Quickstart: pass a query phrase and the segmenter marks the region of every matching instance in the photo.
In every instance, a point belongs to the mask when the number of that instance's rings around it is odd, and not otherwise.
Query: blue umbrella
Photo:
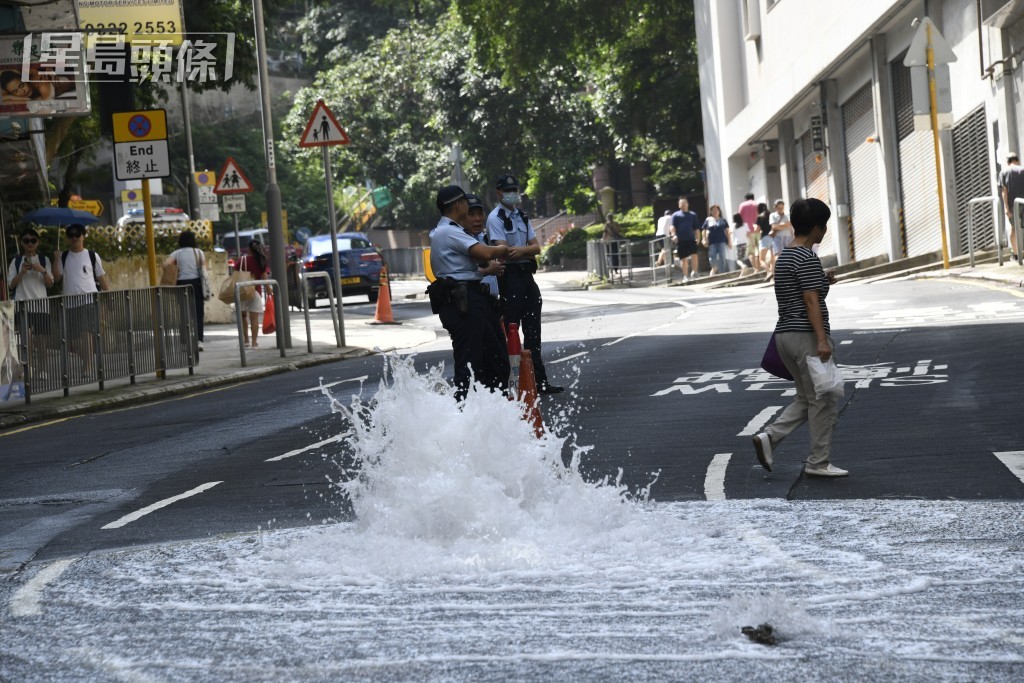
[[[22,216],[22,221],[39,225],[52,226],[79,224],[85,225],[95,222],[100,219],[92,214],[85,211],[63,207],[43,207],[29,212]]]

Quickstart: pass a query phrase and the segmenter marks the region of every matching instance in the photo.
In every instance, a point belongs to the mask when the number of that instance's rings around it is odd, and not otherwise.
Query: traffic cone
[[[510,398],[518,398],[520,385],[521,359],[522,349],[519,336],[517,323],[510,323],[507,327],[507,345],[510,368],[510,373],[508,385],[508,394]]]
[[[374,321],[368,324],[402,324],[395,321],[393,317],[390,296],[389,283],[386,264],[381,268],[380,279],[380,284]]]
[[[539,400],[534,373],[531,351],[523,349],[521,356],[519,384],[520,390],[520,399],[524,404],[523,417],[533,423],[535,435],[539,438],[544,435],[544,426],[539,406]]]

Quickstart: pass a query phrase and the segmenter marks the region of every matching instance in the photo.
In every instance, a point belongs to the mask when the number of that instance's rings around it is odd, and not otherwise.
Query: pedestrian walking
[[[170,254],[165,261],[165,267],[174,264],[177,268],[176,286],[192,286],[196,320],[197,346],[199,351],[203,351],[204,331],[204,318],[205,302],[203,298],[202,273],[206,267],[204,254],[197,246],[195,235],[192,231],[186,230],[179,235],[178,243],[179,248]]]
[[[50,317],[47,289],[54,284],[53,270],[54,262],[38,251],[40,237],[37,231],[31,228],[26,228],[21,231],[19,238],[22,252],[11,261],[8,268],[8,286],[14,293],[14,300],[24,306],[27,312],[27,330],[24,331],[34,367],[41,369],[45,367],[46,337],[50,332]],[[22,324],[20,315],[15,321],[18,326]]]
[[[671,248],[671,241],[669,237],[669,230],[672,220],[670,210],[665,210],[663,216],[658,219],[655,235],[655,239],[662,239],[662,247],[656,261],[655,265],[659,267],[665,265],[667,258],[671,262],[674,258]]]
[[[721,207],[717,204],[713,204],[709,210],[710,214],[703,224],[701,231],[702,244],[708,249],[711,266],[710,275],[729,272],[728,250],[732,247],[731,229],[728,222],[721,216]]]
[[[738,207],[737,212],[741,217],[746,231],[742,236],[734,229],[734,243],[738,245],[746,244],[746,254],[750,261],[750,265],[754,268],[755,272],[760,268],[759,250],[760,240],[760,235],[756,224],[756,220],[759,213],[759,204],[754,200],[755,194],[747,193],[744,200]]]
[[[752,267],[753,261],[749,254],[746,237],[748,229],[740,213],[735,213],[732,218],[732,227],[733,243],[736,248],[736,264],[740,271],[739,277],[742,277],[748,267]],[[737,237],[737,235],[743,235],[743,237]]]
[[[510,372],[507,348],[490,288],[482,283],[481,264],[506,259],[511,251],[507,245],[487,246],[465,230],[469,220],[469,202],[466,194],[458,185],[448,185],[438,191],[435,203],[441,214],[439,222],[429,235],[431,247],[431,268],[436,278],[427,289],[432,311],[437,314],[453,342],[455,397],[458,401],[465,400],[473,378],[491,390],[506,391]]]
[[[84,225],[73,224],[66,227],[65,233],[69,243],[69,249],[62,252],[59,261],[53,265],[57,270],[54,276],[56,280],[62,281],[62,287],[70,350],[81,358],[85,374],[91,377],[95,366],[94,338],[98,332],[97,323],[98,314],[94,306],[97,292],[110,290],[101,257],[92,250],[85,247],[86,229]]]
[[[681,267],[683,274],[683,283],[697,277],[699,264],[698,260],[697,233],[699,226],[697,214],[689,210],[688,198],[680,197],[678,203],[679,210],[672,215],[670,234],[675,245],[681,262]]]
[[[792,208],[793,241],[779,256],[775,265],[775,290],[779,316],[774,335],[777,352],[796,383],[796,398],[765,431],[753,436],[753,443],[757,459],[766,470],[772,471],[774,449],[799,426],[807,422],[810,434],[810,453],[803,469],[808,476],[831,477],[847,477],[848,471],[831,464],[831,445],[834,428],[837,421],[841,394],[827,393],[818,398],[808,367],[808,358],[816,357],[824,363],[834,358],[834,343],[830,336],[830,322],[826,299],[831,284],[835,283],[834,271],[826,273],[812,248],[824,238],[831,212],[828,206],[818,199],[799,199]]]
[[[504,276],[499,279],[502,295],[505,300],[505,323],[518,323],[523,333],[523,347],[531,352],[538,392],[544,394],[555,394],[564,391],[564,387],[552,384],[549,380],[541,352],[542,336],[542,297],[533,276],[537,269],[536,257],[540,252],[540,245],[527,216],[519,207],[521,200],[519,180],[510,173],[497,177],[495,188],[499,196],[499,203],[487,217],[486,228],[491,245],[508,247]]]
[[[1009,234],[1009,241],[1014,260],[1019,260],[1021,255],[1014,226],[1014,204],[1016,199],[1024,199],[1024,167],[1021,166],[1019,157],[1014,151],[1007,155],[1007,168],[1000,173],[999,185],[1007,221],[1007,230]],[[1024,205],[1018,211],[1018,218],[1024,222]]]
[[[759,237],[759,261],[762,268],[766,273],[766,279],[770,279],[774,260],[774,241],[771,235],[770,214],[766,203],[758,203],[758,213],[755,223]]]
[[[254,285],[254,296],[250,299],[241,302],[241,309],[239,313],[242,317],[243,344],[252,348],[258,348],[258,337],[261,325],[261,317],[265,310],[265,302],[262,285]],[[248,252],[242,256],[237,267],[239,271],[245,271],[251,274],[253,280],[265,279],[269,269],[265,252],[261,243],[255,240],[250,240],[248,244]],[[249,334],[251,329],[251,347]]]

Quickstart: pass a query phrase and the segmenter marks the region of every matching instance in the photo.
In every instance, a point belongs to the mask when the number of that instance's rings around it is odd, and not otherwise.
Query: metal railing
[[[343,326],[339,328],[339,321],[336,309],[334,290],[331,276],[328,272],[317,271],[313,272],[304,272],[300,274],[302,299],[307,341],[307,349],[309,353],[313,353],[309,312],[309,292],[308,279],[323,278],[327,283],[326,289],[328,296],[337,345],[340,348],[345,346]]]
[[[134,384],[137,376],[156,373],[161,378],[166,370],[188,368],[191,375],[198,360],[196,321],[192,286],[186,285],[59,296],[15,302],[19,353],[23,370],[25,403],[29,404],[34,394],[61,390],[68,397],[70,388],[95,383],[103,390],[106,381],[127,378]]]
[[[659,280],[659,268],[665,268],[665,280],[670,283],[672,282],[672,267],[674,256],[670,237],[666,236],[648,241],[649,260],[652,276],[652,284],[657,285]],[[657,261],[664,250],[665,260],[663,266],[658,266]]]
[[[633,278],[631,244],[629,240],[606,241],[602,240],[591,240],[586,243],[587,249],[587,267],[589,272],[604,280],[613,281],[617,278],[621,281],[625,279],[631,282]]]
[[[244,287],[254,287],[259,285],[272,287],[274,291],[275,305],[287,305],[281,302],[279,285],[277,281],[272,279],[262,280],[239,281],[235,283],[234,294],[235,313],[238,333],[241,367],[247,367],[247,362],[243,327],[247,322],[243,317],[243,312],[241,308],[240,290]],[[277,325],[275,320],[275,332],[276,342],[282,358],[286,356],[283,326]]]
[[[1003,264],[1002,243],[999,226],[999,213],[998,198],[992,196],[978,197],[969,200],[967,208],[967,230],[969,261],[971,267],[975,266],[974,255],[974,207],[980,205],[987,203],[993,204],[993,219],[995,242],[995,246],[998,258],[998,262],[1000,266]]]

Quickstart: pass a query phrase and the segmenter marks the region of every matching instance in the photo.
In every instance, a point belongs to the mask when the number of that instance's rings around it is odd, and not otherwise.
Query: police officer
[[[469,206],[466,193],[457,185],[448,185],[437,192],[436,205],[443,216],[430,234],[431,252],[431,268],[437,279],[427,289],[433,312],[439,315],[442,324],[452,339],[455,370],[456,399],[461,401],[466,397],[472,377],[489,389],[506,390],[510,371],[505,340],[501,332],[497,311],[491,300],[489,288],[481,282],[481,265],[495,259],[505,259],[509,250],[507,246],[487,246],[464,230],[468,218]]]
[[[488,216],[486,228],[491,245],[508,245],[508,257],[505,264],[505,272],[500,281],[501,293],[505,300],[505,323],[519,323],[524,335],[523,347],[531,351],[538,391],[544,394],[554,394],[564,391],[563,387],[550,384],[541,355],[541,318],[542,300],[539,289],[533,277],[537,269],[536,257],[541,251],[534,231],[525,213],[518,207],[521,202],[518,180],[513,174],[504,174],[497,178],[495,185],[500,201]]]

